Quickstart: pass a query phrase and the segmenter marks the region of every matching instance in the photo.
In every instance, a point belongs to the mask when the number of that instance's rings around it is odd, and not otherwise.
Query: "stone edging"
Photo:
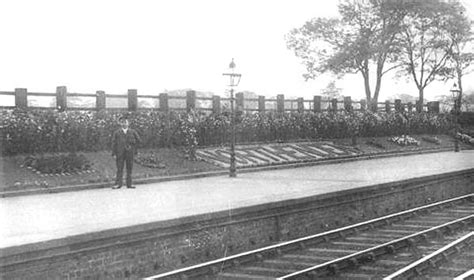
[[[333,158],[280,164],[276,164],[265,166],[255,167],[239,168],[237,173],[244,173],[293,168],[319,165],[340,163],[361,160],[365,160],[398,156],[404,156],[451,151],[454,148],[448,147],[446,148],[442,148],[419,150],[404,152],[386,152],[380,153],[364,154],[353,156],[344,156]],[[109,188],[114,184],[110,183],[96,183],[66,186],[55,187],[44,189],[38,189],[18,191],[4,192],[0,192],[0,198],[15,197],[19,196],[45,194],[57,193],[92,189]],[[228,174],[228,170],[221,170],[219,171],[205,172],[177,175],[134,179],[135,184],[145,184],[199,178],[216,176],[220,176]]]

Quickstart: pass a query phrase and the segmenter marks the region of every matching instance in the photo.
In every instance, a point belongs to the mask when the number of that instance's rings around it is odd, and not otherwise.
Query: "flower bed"
[[[135,158],[135,162],[143,166],[149,167],[152,168],[157,168],[161,169],[166,168],[166,165],[165,165],[157,152],[152,151],[150,152],[140,152]]]
[[[92,165],[87,159],[84,155],[72,153],[67,154],[43,155],[31,156],[27,156],[23,162],[21,166],[30,169],[34,172],[41,174],[61,174],[66,175],[83,171],[92,171]]]
[[[471,137],[474,137],[474,129],[462,128],[460,131],[461,134],[465,134]]]
[[[374,138],[369,140],[365,143],[368,145],[381,149],[385,150],[386,149],[385,145],[384,145],[378,141]]]
[[[401,135],[403,136],[398,136],[390,138],[389,141],[390,141],[397,144],[401,146],[419,146],[420,144],[420,142],[415,139],[414,138],[407,135]]]
[[[422,140],[427,142],[432,143],[439,145],[441,144],[441,140],[438,137],[434,136],[424,136],[423,135]]]
[[[462,142],[474,145],[474,138],[466,134],[458,133],[457,133],[456,137],[462,141]]]

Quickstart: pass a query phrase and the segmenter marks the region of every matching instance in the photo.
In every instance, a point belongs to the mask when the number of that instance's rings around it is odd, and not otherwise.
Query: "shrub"
[[[384,145],[375,139],[371,139],[367,141],[366,140],[366,144],[372,146],[377,147],[375,148],[384,149],[385,151],[386,147]]]
[[[237,142],[279,142],[295,140],[308,140],[336,138],[390,136],[405,134],[427,134],[448,132],[453,126],[449,116],[441,114],[417,113],[390,113],[359,112],[285,113],[268,112],[264,113],[243,113],[236,116],[235,125]],[[110,146],[110,139],[114,130],[118,128],[117,120],[125,113],[115,112],[65,111],[59,112],[52,110],[16,110],[0,110],[0,135],[4,154],[92,151],[107,150]],[[141,148],[156,148],[174,146],[183,147],[190,158],[194,158],[195,151],[198,146],[225,145],[230,141],[230,113],[226,113],[206,115],[199,111],[187,113],[174,111],[167,113],[151,111],[127,112],[132,128],[136,129],[142,138]]]
[[[67,154],[42,155],[34,156],[30,156],[26,157],[22,165],[30,168],[41,173],[48,174],[56,174],[69,173],[73,172],[91,170],[91,164],[84,155],[79,155],[75,153],[69,153]]]
[[[398,136],[390,138],[389,141],[390,141],[397,144],[401,146],[419,146],[420,142],[415,139],[414,138],[407,135],[401,135],[403,136]]]
[[[423,136],[422,139],[423,140],[427,142],[432,143],[439,145],[441,144],[441,140],[438,138],[434,136]]]
[[[144,153],[140,153],[135,157],[135,161],[139,164],[147,167],[154,168],[158,168],[162,169],[167,167],[162,163],[162,161],[156,152],[150,151],[151,152]]]
[[[474,144],[474,138],[469,135],[460,133],[457,133],[456,136],[456,138],[460,139],[463,142],[469,144]]]

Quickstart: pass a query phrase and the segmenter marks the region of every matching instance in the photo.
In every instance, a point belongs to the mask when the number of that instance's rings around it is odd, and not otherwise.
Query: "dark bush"
[[[84,155],[73,153],[69,153],[67,154],[60,154],[44,155],[30,156],[26,157],[23,163],[23,166],[28,167],[45,174],[56,174],[69,173],[73,172],[91,170],[91,164]]]
[[[1,114],[0,133],[3,154],[60,152],[97,151],[109,149],[111,136],[114,130],[118,128],[117,119],[127,113],[131,122],[131,126],[137,130],[142,139],[141,147],[154,148],[174,146],[183,147],[192,159],[197,146],[221,145],[229,143],[231,130],[229,113],[206,115],[200,112],[183,113],[173,112],[167,114],[155,111],[146,111],[122,113],[118,112],[97,112],[75,111],[58,112],[51,110],[2,110]],[[390,136],[405,134],[424,134],[447,133],[452,126],[449,116],[440,114],[418,113],[373,113],[368,111],[349,113],[343,112],[333,113],[329,112],[319,113],[246,113],[236,117],[236,134],[237,142],[279,142],[295,140],[308,140],[351,137],[355,135],[363,137]]]

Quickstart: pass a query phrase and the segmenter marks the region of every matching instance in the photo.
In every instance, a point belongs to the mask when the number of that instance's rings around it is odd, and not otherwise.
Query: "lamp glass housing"
[[[240,82],[241,74],[237,73],[236,70],[236,65],[234,61],[234,59],[233,58],[229,65],[229,67],[226,73],[223,73],[224,76],[228,76],[229,78],[229,86],[232,87],[238,86],[238,85]]]

